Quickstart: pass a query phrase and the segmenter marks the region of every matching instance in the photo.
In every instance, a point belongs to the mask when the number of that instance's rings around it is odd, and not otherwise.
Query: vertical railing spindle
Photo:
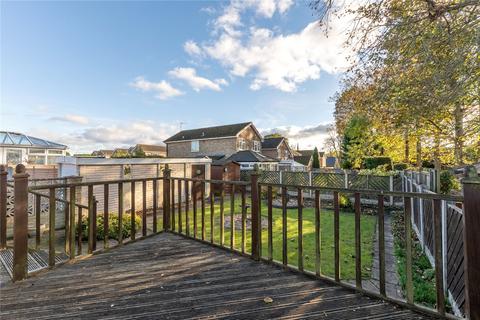
[[[123,242],[123,220],[124,204],[123,183],[118,183],[118,236],[117,234],[118,239],[118,243],[120,246]]]
[[[182,225],[182,216],[181,212],[182,206],[182,181],[180,178],[178,181],[178,232],[181,233],[182,233],[183,226]]]
[[[192,181],[192,197],[193,217],[193,236],[196,240],[197,236],[197,226],[198,228],[197,219],[197,196],[198,186],[198,182],[194,181],[193,183]]]
[[[214,197],[213,186],[210,182],[210,190],[209,194],[210,200],[210,242],[213,243],[214,243],[214,201]]]
[[[41,238],[41,197],[39,194],[35,194],[35,213],[36,217],[35,224],[35,231],[36,229],[35,236],[36,250],[38,250],[40,246]]]
[[[252,247],[251,251],[253,259],[258,261],[261,256],[261,225],[260,202],[259,189],[258,179],[259,175],[256,171],[251,174],[251,243]],[[246,188],[246,186],[243,187]]]
[[[220,191],[220,242],[221,246],[224,246],[224,240],[225,242],[224,235],[224,222],[225,224],[224,215],[224,186],[223,182],[220,186],[221,190]]]
[[[143,237],[147,236],[147,181],[143,179],[142,184],[142,231],[142,235]]]
[[[70,212],[69,216],[70,220],[69,225],[70,225],[69,232],[69,258],[74,260],[75,256],[75,236],[76,230],[75,226],[76,200],[76,188],[77,187],[74,186],[70,187]]]
[[[334,255],[335,277],[335,281],[339,282],[340,280],[340,254],[339,231],[339,194],[336,190],[333,194],[334,198]]]
[[[131,240],[135,240],[136,234],[136,226],[135,222],[136,210],[136,198],[135,200],[136,192],[135,187],[136,183],[137,182],[133,181],[131,183],[131,208],[130,212],[131,232]]]
[[[50,188],[49,191],[49,266],[52,267],[55,265],[55,228],[56,206],[56,192],[55,188]]]
[[[83,237],[82,230],[82,224],[83,208],[79,206],[78,211],[77,230],[77,255],[81,255],[82,253],[82,235]]]
[[[298,212],[297,221],[298,225],[297,228],[298,244],[297,242],[298,254],[297,252],[298,258],[298,269],[302,272],[304,267],[303,246],[303,191],[301,188],[297,188],[297,214]]]
[[[360,228],[361,212],[360,193],[356,192],[354,195],[355,201],[355,267],[356,283],[356,287],[360,289],[362,288],[362,279],[361,256],[361,232]]]
[[[206,235],[205,214],[205,184],[203,181],[200,183],[201,189],[200,188],[201,193],[200,195],[201,197],[201,239],[205,241]]]
[[[243,253],[245,252],[246,242],[246,186],[241,186],[241,237],[241,252]]]
[[[190,236],[190,216],[189,207],[190,201],[189,196],[190,198],[189,191],[189,182],[187,181],[185,181],[185,217],[186,235],[189,236]]]
[[[7,195],[7,169],[5,165],[0,165],[0,249],[6,248],[7,234]]]
[[[321,226],[320,203],[320,192],[319,190],[315,190],[315,243],[315,267],[316,275],[319,276],[321,275],[321,233],[320,235],[321,230]]]
[[[230,204],[230,248],[233,250],[235,246],[235,223],[234,219],[235,211],[235,185],[231,184]]]
[[[93,247],[94,229],[94,224],[95,226],[96,222],[94,219],[94,204],[95,202],[93,194],[93,185],[89,185],[88,188],[88,250],[88,254],[92,254],[94,246]]]
[[[104,248],[109,248],[109,197],[109,184],[104,184],[104,219],[103,224],[104,232]]]
[[[171,182],[171,215],[170,213],[172,224],[172,231],[175,231],[177,226],[176,225],[176,220],[175,213],[176,209],[175,200],[175,181],[172,177]]]
[[[287,189],[286,187],[282,187],[282,262],[284,266],[288,266],[288,247],[287,228]]]
[[[157,233],[157,221],[158,201],[158,180],[156,179],[155,178],[152,182],[153,201],[152,216],[153,224],[152,229],[155,234]]]
[[[378,233],[379,267],[379,282],[380,286],[379,290],[381,295],[386,296],[385,269],[385,247],[384,214],[384,196],[379,194],[378,199]]]
[[[404,212],[405,234],[406,260],[406,293],[407,303],[413,304],[413,289],[412,266],[412,241],[411,210],[411,197],[404,197],[404,208],[405,208]]]
[[[272,203],[273,199],[272,194],[272,186],[268,186],[267,189],[267,235],[268,241],[267,239],[268,247],[268,260],[271,261],[273,260],[273,220]]]
[[[433,202],[434,241],[434,251],[435,269],[436,291],[437,310],[441,315],[445,315],[445,298],[444,293],[443,274],[442,251],[442,235],[441,212],[441,199],[434,199]]]

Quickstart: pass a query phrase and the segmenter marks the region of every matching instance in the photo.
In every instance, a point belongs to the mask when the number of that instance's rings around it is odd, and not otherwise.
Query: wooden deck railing
[[[104,241],[103,247],[108,249],[109,209],[110,186],[118,187],[118,219],[122,222],[122,216],[127,213],[124,207],[124,185],[130,184],[131,209],[129,213],[132,220],[130,241],[149,236],[148,227],[146,197],[147,183],[153,183],[153,199],[151,235],[163,231],[172,232],[260,260],[359,291],[364,294],[383,299],[429,314],[449,318],[456,318],[445,311],[445,289],[443,285],[443,265],[440,261],[442,252],[442,221],[440,213],[442,200],[448,201],[463,202],[464,211],[466,302],[466,316],[470,319],[480,319],[480,242],[480,183],[476,180],[466,180],[464,184],[464,197],[406,192],[389,192],[267,183],[258,183],[258,174],[252,174],[249,182],[212,180],[171,177],[168,168],[162,177],[108,181],[57,184],[28,187],[27,176],[19,165],[14,176],[15,198],[14,252],[16,259],[14,281],[26,278],[27,228],[26,219],[27,193],[48,189],[50,204],[50,227],[49,238],[50,266],[55,265],[55,189],[68,187],[69,193],[69,230],[66,248],[71,260],[81,253],[81,222],[82,210],[88,211],[88,254],[96,251],[96,225],[97,207],[93,191],[94,187],[103,187]],[[436,310],[414,304],[412,261],[412,199],[420,198],[433,203],[435,275],[436,297]],[[385,240],[384,220],[385,216],[385,201],[393,197],[403,199],[405,229],[406,269],[406,301],[387,295],[386,284]],[[362,240],[361,233],[362,197],[376,197],[376,215],[378,220],[379,290],[375,293],[362,286]],[[341,278],[340,266],[342,259],[340,247],[340,194],[353,194],[354,204],[354,232],[355,261],[354,282],[348,282]],[[323,257],[321,248],[322,234],[321,218],[322,210],[321,193],[333,194],[333,232],[334,268],[333,277],[325,275],[321,267]],[[304,237],[304,194],[313,194],[314,222],[314,270],[305,267]],[[289,190],[296,192],[298,206],[296,210],[297,261],[289,261],[289,221],[287,217]],[[280,191],[281,205],[281,262],[274,259],[274,240],[273,202],[275,189]],[[76,190],[83,187],[88,189],[88,205],[79,205],[76,200]],[[158,227],[159,198],[158,187],[162,181],[162,227]],[[137,211],[135,188],[142,186],[142,209]],[[141,234],[137,234],[135,218],[138,213],[142,219]],[[125,243],[120,222],[116,246]],[[266,206],[266,226],[262,226],[261,206]],[[0,209],[4,210],[4,199],[3,190],[0,199]],[[224,230],[227,216],[230,220],[228,230]],[[266,243],[262,243],[262,232],[266,232]],[[236,223],[236,215],[240,215],[239,228]],[[227,212],[226,208],[227,200],[231,201]],[[246,225],[250,212],[250,226]],[[77,251],[75,251],[75,238],[77,238]],[[231,191],[226,196],[225,189]],[[225,239],[229,230],[229,240]],[[0,190],[4,188],[3,181]],[[207,204],[210,210],[207,214]]]

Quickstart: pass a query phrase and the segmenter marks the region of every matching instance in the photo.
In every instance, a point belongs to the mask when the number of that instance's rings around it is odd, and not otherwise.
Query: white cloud
[[[224,79],[216,79],[213,81],[203,77],[197,76],[195,68],[186,68],[178,67],[170,71],[169,70],[169,75],[178,79],[182,80],[186,82],[197,92],[203,89],[208,89],[216,91],[221,91],[221,85],[227,85],[227,81]]]
[[[320,148],[318,149],[322,150],[326,139],[328,135],[327,131],[330,124],[325,123],[314,126],[307,126],[303,127],[297,126],[280,126],[273,128],[261,129],[261,133],[264,135],[275,133],[278,133],[288,138],[291,146],[295,147],[298,145],[300,149],[312,149],[315,147]]]
[[[49,120],[54,121],[58,121],[71,123],[76,124],[80,124],[84,125],[89,123],[89,119],[87,117],[79,115],[71,114],[66,114],[68,115],[61,116],[57,116],[49,118]]]
[[[195,41],[189,40],[184,44],[184,49],[189,55],[194,56],[200,56],[202,55],[202,51]]]
[[[173,124],[142,120],[135,120],[131,122],[127,121],[119,121],[93,126],[80,130],[64,130],[60,131],[56,128],[52,131],[46,128],[32,129],[31,134],[37,136],[67,145],[72,152],[77,153],[89,153],[97,149],[109,149],[129,147],[138,143],[151,144],[163,144],[164,140],[178,131],[178,127]]]
[[[183,95],[183,92],[175,88],[167,81],[163,80],[159,82],[151,82],[146,80],[142,77],[137,77],[130,85],[133,87],[138,89],[142,91],[148,92],[152,91],[156,93],[156,97],[159,99],[164,100],[178,96]]]
[[[195,43],[198,48],[197,52],[216,60],[228,70],[232,76],[243,77],[249,76],[253,78],[250,87],[253,91],[266,87],[272,87],[285,92],[293,92],[297,90],[298,86],[306,81],[318,79],[323,71],[332,74],[344,71],[348,66],[347,58],[352,55],[351,51],[345,49],[343,45],[346,39],[346,25],[350,20],[352,16],[339,11],[338,16],[332,18],[330,23],[328,37],[317,21],[311,22],[298,32],[286,34],[255,26],[252,22],[249,27],[243,24],[241,17],[243,11],[252,10],[260,17],[271,18],[277,12],[283,14],[293,5],[293,0],[249,1],[233,1],[225,7],[223,12],[214,22],[214,39],[200,46]]]

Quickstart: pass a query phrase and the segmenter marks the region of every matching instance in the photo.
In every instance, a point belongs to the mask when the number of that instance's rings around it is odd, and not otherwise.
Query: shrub
[[[408,164],[406,163],[397,163],[393,165],[393,169],[397,171],[402,171],[407,169],[408,168]]]
[[[453,190],[459,190],[460,188],[460,184],[458,180],[453,173],[447,170],[445,170],[440,172],[440,193],[444,194],[448,194],[449,193]]]
[[[366,169],[375,169],[378,167],[380,167],[386,171],[388,171],[392,169],[392,162],[390,157],[385,157],[379,156],[377,157],[367,157],[363,158],[363,163],[362,167]]]
[[[339,204],[340,208],[347,209],[353,209],[353,205],[351,199],[350,201],[350,197],[346,194],[339,194]]]
[[[119,222],[117,214],[109,214],[109,224],[108,237],[112,239],[118,240]],[[122,217],[122,234],[124,239],[131,236],[131,219],[130,214],[124,214]],[[103,240],[105,236],[104,231],[104,218],[103,214],[97,216],[96,227],[97,225],[97,240]],[[87,227],[88,223],[88,216],[82,216],[82,239],[87,241],[88,237],[88,231]],[[135,215],[135,229],[140,230],[141,220],[140,216]]]
[[[434,162],[432,161],[426,160],[422,160],[422,167],[425,168],[433,168],[431,169],[435,168]]]

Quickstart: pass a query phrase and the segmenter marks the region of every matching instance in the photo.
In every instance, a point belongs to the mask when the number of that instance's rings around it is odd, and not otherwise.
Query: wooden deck
[[[428,319],[423,316],[382,301],[366,297],[349,290],[246,258],[201,243],[168,233],[164,233],[70,264],[65,265],[27,280],[0,288],[0,319],[70,319],[202,319],[207,318],[270,319],[274,318],[293,319],[307,318],[318,319]],[[263,300],[268,297],[274,300],[270,304]]]

